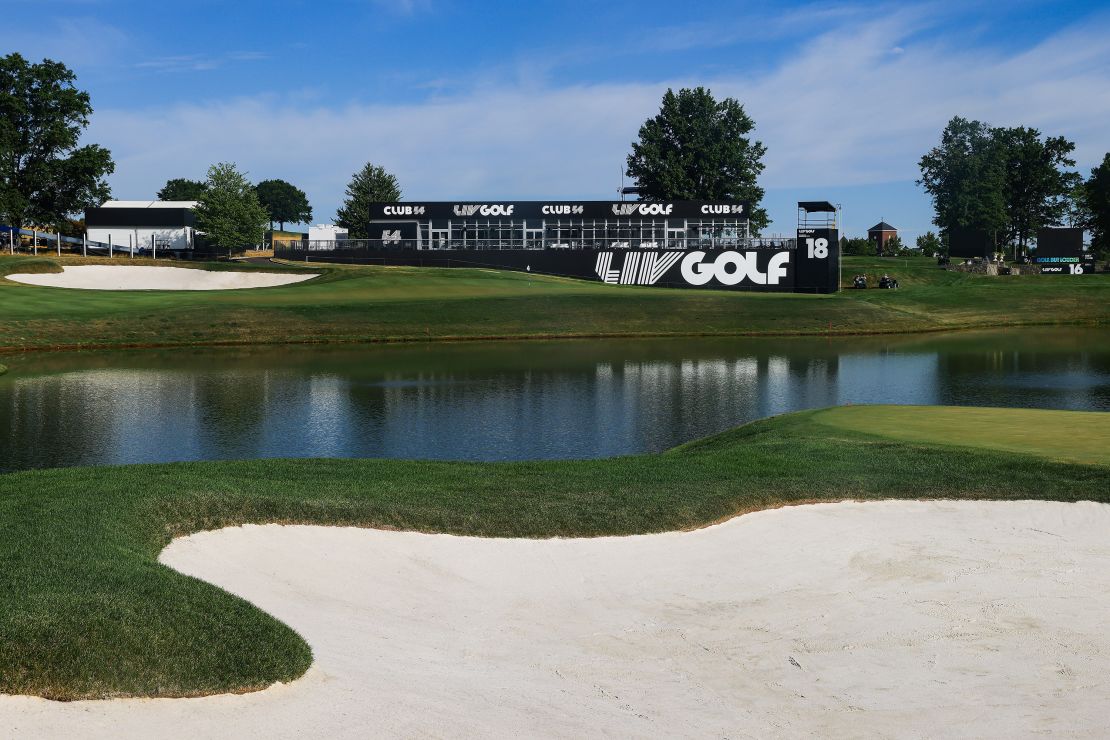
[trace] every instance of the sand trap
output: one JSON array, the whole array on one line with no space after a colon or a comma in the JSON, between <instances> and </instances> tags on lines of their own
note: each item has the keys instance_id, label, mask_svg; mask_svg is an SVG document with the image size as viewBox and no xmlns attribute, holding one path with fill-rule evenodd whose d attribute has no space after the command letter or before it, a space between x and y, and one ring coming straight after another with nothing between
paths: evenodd
<instances>
[{"instance_id":1,"label":"sand trap","mask_svg":"<svg viewBox=\"0 0 1110 740\"><path fill-rule=\"evenodd\" d=\"M548 736L911 737L929 736L1026 737L1053 730L1071 737L1101 737L1110 723L1110 505L1029 502L888 503L796 507L754 514L702 531L618 539L529 541L476 539L366 530L268 526L202 533L174 542L162 555L165 563L242 595L292 625L311 643L317 662L304 679L254 694L197 699L56 703L25 697L0 697L0 735L132 737Z\"/></svg>"},{"instance_id":2,"label":"sand trap","mask_svg":"<svg viewBox=\"0 0 1110 740\"><path fill-rule=\"evenodd\" d=\"M281 286L301 282L317 276L316 274L287 274L256 272L216 271L174 267L139 266L86 265L82 266L65 266L62 273L26 274L14 274L6 276L9 280L39 286L96 290L222 290Z\"/></svg>"}]
</instances>

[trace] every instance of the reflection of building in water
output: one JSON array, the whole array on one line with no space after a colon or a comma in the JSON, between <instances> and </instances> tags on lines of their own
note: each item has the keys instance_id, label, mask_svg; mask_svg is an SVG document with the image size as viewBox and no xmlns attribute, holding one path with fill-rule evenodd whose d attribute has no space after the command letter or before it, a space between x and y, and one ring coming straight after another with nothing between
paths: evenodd
<instances>
[{"instance_id":1,"label":"reflection of building in water","mask_svg":"<svg viewBox=\"0 0 1110 740\"><path fill-rule=\"evenodd\" d=\"M453 350L450 362L428 363L443 370L408 370L424 366L406 353L404 362L382 362L368 369L362 355L321 353L323 360L283 365L284 354L254 353L247 359L151 355L155 367L82 370L35 376L21 373L0 378L0 466L6 469L60 465L271 456L387 456L407 458L503 459L604 456L662 449L748 421L796 409L852 403L938 403L1110 409L1110 354L1087 332L1082 339L1055 339L1061 346L1022 348L1000 351L974 338L952 350L955 340L920 341L921 351L847 350L858 342L777 341L713 343L705 356L659 344L603 345L553 350L523 359L484 361L468 370L467 353ZM93 358L107 365L117 358Z\"/></svg>"}]
</instances>

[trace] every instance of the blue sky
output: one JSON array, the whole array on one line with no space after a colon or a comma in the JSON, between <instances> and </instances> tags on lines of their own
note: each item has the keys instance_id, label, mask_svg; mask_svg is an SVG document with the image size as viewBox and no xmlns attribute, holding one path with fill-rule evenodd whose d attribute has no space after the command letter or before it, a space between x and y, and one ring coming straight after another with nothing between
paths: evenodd
<instances>
[{"instance_id":1,"label":"blue sky","mask_svg":"<svg viewBox=\"0 0 1110 740\"><path fill-rule=\"evenodd\" d=\"M75 68L96 109L87 137L112 149L118 166L110 181L116 198L149 198L169 177L201 178L211 162L235 161L256 180L280 176L307 190L318 221L331 220L351 173L368 160L384 165L398 176L408 199L614 198L624 158L642 120L654 114L665 88L700 84L740 100L757 123L755 135L769 146L763 182L775 232L792 231L798 199L825 198L844 204L845 232L856 236L883 218L912 238L930 227L930 204L914 182L917 158L935 142L946 120L956 113L1002 125L1026 124L1076 140L1078 165L1086 173L1110 147L1110 11L1095 2L772 3L768 2L462 2L458 0L344 0L336 2L222 2L158 3L103 0L0 0L7 29L4 45L33 59L56 58Z\"/></svg>"}]
</instances>

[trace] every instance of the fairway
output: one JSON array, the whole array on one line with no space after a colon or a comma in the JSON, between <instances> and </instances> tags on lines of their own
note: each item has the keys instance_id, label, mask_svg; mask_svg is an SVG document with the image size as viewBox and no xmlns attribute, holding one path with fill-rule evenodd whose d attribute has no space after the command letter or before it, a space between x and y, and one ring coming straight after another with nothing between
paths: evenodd
<instances>
[{"instance_id":1,"label":"fairway","mask_svg":"<svg viewBox=\"0 0 1110 740\"><path fill-rule=\"evenodd\" d=\"M841 430L848 430L906 442L971 447L1011 452L1063 461L1105 465L1110 464L1110 414L1103 412L1079 412L1035 409L895 406L848 406L822 410L813 415L813 422Z\"/></svg>"},{"instance_id":2,"label":"fairway","mask_svg":"<svg viewBox=\"0 0 1110 740\"><path fill-rule=\"evenodd\" d=\"M846 258L842 274L890 272L904 287L899 290L844 291L830 296L615 286L590 281L484 269L271 264L196 264L197 268L272 272L289 275L321 272L321 276L302 284L253 291L163 292L110 292L49 289L0 279L0 350L285 343L370 342L588 337L876 334L1051 324L1099 325L1110 323L1110 275L989 277L946 272L925 258L898 259ZM111 263L106 259L0 256L0 275L60 271L63 265Z\"/></svg>"}]
</instances>

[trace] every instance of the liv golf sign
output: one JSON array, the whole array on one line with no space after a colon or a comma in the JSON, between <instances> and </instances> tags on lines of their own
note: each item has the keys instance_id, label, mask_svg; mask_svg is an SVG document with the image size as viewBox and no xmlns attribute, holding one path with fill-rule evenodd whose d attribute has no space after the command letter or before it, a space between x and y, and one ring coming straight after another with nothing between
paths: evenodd
<instances>
[{"instance_id":1,"label":"liv golf sign","mask_svg":"<svg viewBox=\"0 0 1110 740\"><path fill-rule=\"evenodd\" d=\"M759 251L725 251L709 253L702 251L678 252L628 251L622 254L611 251L602 251L597 254L595 273L605 283L617 285L656 285L667 275L669 284L682 283L691 286L706 286L713 283L723 287L734 287L742 284L780 286L789 277L790 251L763 253ZM614 257L621 263L619 267L614 266ZM673 270L677 275L668 276Z\"/></svg>"}]
</instances>

